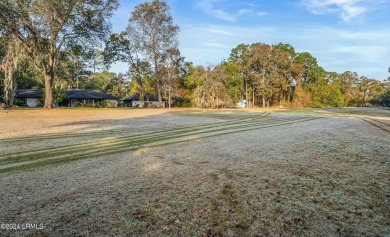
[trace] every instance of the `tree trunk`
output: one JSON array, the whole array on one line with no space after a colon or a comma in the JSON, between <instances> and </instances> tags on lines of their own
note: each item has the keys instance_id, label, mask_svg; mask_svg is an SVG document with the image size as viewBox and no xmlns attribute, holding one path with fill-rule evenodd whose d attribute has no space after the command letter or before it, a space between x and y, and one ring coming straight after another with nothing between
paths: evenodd
<instances>
[{"instance_id":1,"label":"tree trunk","mask_svg":"<svg viewBox=\"0 0 390 237\"><path fill-rule=\"evenodd\" d=\"M247 108L249 103L248 98L248 92L247 81L245 78L245 94L246 106Z\"/></svg>"},{"instance_id":2,"label":"tree trunk","mask_svg":"<svg viewBox=\"0 0 390 237\"><path fill-rule=\"evenodd\" d=\"M156 80L157 86L157 91L159 103L159 108L163 107L162 106L162 99L161 92L160 83L158 79Z\"/></svg>"},{"instance_id":3,"label":"tree trunk","mask_svg":"<svg viewBox=\"0 0 390 237\"><path fill-rule=\"evenodd\" d=\"M52 88L53 80L50 73L46 73L45 76L45 95L44 108L52 108L52 98L53 92Z\"/></svg>"},{"instance_id":4,"label":"tree trunk","mask_svg":"<svg viewBox=\"0 0 390 237\"><path fill-rule=\"evenodd\" d=\"M264 109L266 105L265 104L265 98L263 94L262 97L262 105Z\"/></svg>"},{"instance_id":5,"label":"tree trunk","mask_svg":"<svg viewBox=\"0 0 390 237\"><path fill-rule=\"evenodd\" d=\"M12 106L14 105L16 92L17 87L16 83L17 82L13 80L13 76L10 82L11 84L10 83L9 94L9 105Z\"/></svg>"},{"instance_id":6,"label":"tree trunk","mask_svg":"<svg viewBox=\"0 0 390 237\"><path fill-rule=\"evenodd\" d=\"M363 94L363 106L365 106L366 102L365 103L366 99L366 91L364 91Z\"/></svg>"},{"instance_id":7,"label":"tree trunk","mask_svg":"<svg viewBox=\"0 0 390 237\"><path fill-rule=\"evenodd\" d=\"M53 49L52 49L50 54L49 61L48 70L46 70L44 78L45 80L45 97L44 108L52 108L53 106L53 85L55 73L54 71L55 63L55 53Z\"/></svg>"},{"instance_id":8,"label":"tree trunk","mask_svg":"<svg viewBox=\"0 0 390 237\"><path fill-rule=\"evenodd\" d=\"M282 86L280 87L279 102L279 106L282 106L283 98L284 98L283 93L284 92Z\"/></svg>"},{"instance_id":9,"label":"tree trunk","mask_svg":"<svg viewBox=\"0 0 390 237\"><path fill-rule=\"evenodd\" d=\"M4 88L4 99L7 105L8 104L9 106L13 106L14 100L14 89L15 91L13 75L14 73L14 69L12 66L8 65L7 69L6 67L7 72L5 73Z\"/></svg>"},{"instance_id":10,"label":"tree trunk","mask_svg":"<svg viewBox=\"0 0 390 237\"><path fill-rule=\"evenodd\" d=\"M279 106L283 106L286 105L286 95L287 93L284 89L283 91L283 86L280 86L280 91L279 102Z\"/></svg>"},{"instance_id":11,"label":"tree trunk","mask_svg":"<svg viewBox=\"0 0 390 237\"><path fill-rule=\"evenodd\" d=\"M143 88L142 88L139 93L139 97L141 105L141 107L144 107L145 106L144 99L145 93Z\"/></svg>"},{"instance_id":12,"label":"tree trunk","mask_svg":"<svg viewBox=\"0 0 390 237\"><path fill-rule=\"evenodd\" d=\"M153 36L151 40L152 44L153 54L154 67L155 71L154 73L156 81L157 93L158 98L159 102L159 108L163 107L162 106L162 103L161 88L158 70L158 56L156 50L156 41L155 43Z\"/></svg>"},{"instance_id":13,"label":"tree trunk","mask_svg":"<svg viewBox=\"0 0 390 237\"><path fill-rule=\"evenodd\" d=\"M169 90L168 97L168 107L171 108L171 90Z\"/></svg>"},{"instance_id":14,"label":"tree trunk","mask_svg":"<svg viewBox=\"0 0 390 237\"><path fill-rule=\"evenodd\" d=\"M253 85L252 92L252 107L255 107L255 88Z\"/></svg>"}]
</instances>

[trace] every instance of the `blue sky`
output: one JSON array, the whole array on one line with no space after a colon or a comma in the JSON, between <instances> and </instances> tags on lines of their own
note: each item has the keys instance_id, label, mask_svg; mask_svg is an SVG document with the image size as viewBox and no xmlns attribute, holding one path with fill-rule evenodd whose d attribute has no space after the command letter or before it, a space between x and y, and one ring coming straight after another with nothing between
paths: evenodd
<instances>
[{"instance_id":1,"label":"blue sky","mask_svg":"<svg viewBox=\"0 0 390 237\"><path fill-rule=\"evenodd\" d=\"M299 52L308 52L317 58L319 64L326 70L340 73L349 70L365 76L381 80L389 76L387 70L390 66L390 0L267 0L166 0L170 7L174 23L180 26L179 41L182 55L197 65L215 65L228 58L232 48L241 43L249 44L259 42L270 44L275 44L280 42L291 44ZM124 30L131 12L135 6L145 1L137 0L120 0L120 7L112 18L113 32L118 33ZM121 63L112 66L111 71L125 73L128 65Z\"/></svg>"}]
</instances>

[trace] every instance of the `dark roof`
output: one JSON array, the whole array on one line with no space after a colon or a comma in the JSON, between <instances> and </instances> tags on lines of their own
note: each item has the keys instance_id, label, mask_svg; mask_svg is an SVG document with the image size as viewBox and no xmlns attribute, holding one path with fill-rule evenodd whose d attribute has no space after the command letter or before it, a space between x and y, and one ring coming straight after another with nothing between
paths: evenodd
<instances>
[{"instance_id":1,"label":"dark roof","mask_svg":"<svg viewBox=\"0 0 390 237\"><path fill-rule=\"evenodd\" d=\"M134 94L130 96L121 99L119 100L126 101L140 101L140 95L141 94L137 93L135 94ZM144 101L158 101L158 98L154 95L150 93L145 93L144 97ZM164 101L166 101L166 99L161 99Z\"/></svg>"},{"instance_id":2,"label":"dark roof","mask_svg":"<svg viewBox=\"0 0 390 237\"><path fill-rule=\"evenodd\" d=\"M120 99L118 97L95 90L87 89L73 89L65 92L65 93L69 98L76 99L109 99L116 100Z\"/></svg>"},{"instance_id":3,"label":"dark roof","mask_svg":"<svg viewBox=\"0 0 390 237\"><path fill-rule=\"evenodd\" d=\"M21 98L42 98L42 92L41 90L31 89L18 89L16 92L16 97Z\"/></svg>"}]
</instances>

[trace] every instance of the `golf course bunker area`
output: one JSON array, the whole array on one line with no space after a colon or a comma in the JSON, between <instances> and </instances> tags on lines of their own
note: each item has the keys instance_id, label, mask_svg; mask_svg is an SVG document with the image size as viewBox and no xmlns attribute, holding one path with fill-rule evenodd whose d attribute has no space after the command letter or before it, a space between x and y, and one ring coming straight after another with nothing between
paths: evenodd
<instances>
[{"instance_id":1,"label":"golf course bunker area","mask_svg":"<svg viewBox=\"0 0 390 237\"><path fill-rule=\"evenodd\" d=\"M0 228L0 236L291 236L390 236L390 111L372 108L355 108L288 110L233 109L209 110L185 109L119 109L57 109L49 110L33 109L0 111L0 224L19 224L20 229ZM36 228L21 228L27 224L36 224Z\"/></svg>"}]
</instances>

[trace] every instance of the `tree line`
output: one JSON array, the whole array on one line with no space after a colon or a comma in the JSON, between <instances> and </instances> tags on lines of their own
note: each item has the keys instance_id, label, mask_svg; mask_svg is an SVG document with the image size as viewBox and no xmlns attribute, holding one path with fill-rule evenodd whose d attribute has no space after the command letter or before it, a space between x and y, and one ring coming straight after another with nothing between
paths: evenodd
<instances>
[{"instance_id":1,"label":"tree line","mask_svg":"<svg viewBox=\"0 0 390 237\"><path fill-rule=\"evenodd\" d=\"M0 3L0 77L1 98L11 106L14 102L16 88L43 88L45 93L44 107L49 108L60 103L64 96L64 90L74 88L99 90L121 97L139 92L141 101L146 92L156 94L161 106L162 98L167 98L169 106L192 106L206 108L221 108L234 106L237 102L245 100L247 107L267 107L274 106L297 107L332 107L377 105L390 107L390 79L382 81L365 77L349 71L341 73L329 72L322 68L309 52L296 52L292 45L280 43L275 45L263 43L241 44L232 49L227 59L214 66L198 66L188 61L180 54L178 38L179 26L174 24L167 2L155 0L137 5L131 13L126 29L119 33L111 34L109 18L118 7L118 0L67 0L45 1L40 0L24 1L5 0ZM111 64L119 62L126 63L128 67L126 74L116 74L108 71Z\"/></svg>"}]
</instances>

